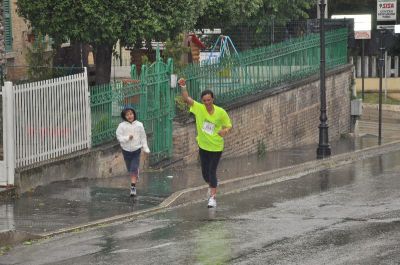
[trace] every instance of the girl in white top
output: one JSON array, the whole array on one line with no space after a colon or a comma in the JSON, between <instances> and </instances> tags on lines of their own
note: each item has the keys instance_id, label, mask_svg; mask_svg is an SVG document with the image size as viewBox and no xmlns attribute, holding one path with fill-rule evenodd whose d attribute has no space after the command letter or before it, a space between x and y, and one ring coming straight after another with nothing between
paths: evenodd
<instances>
[{"instance_id":1,"label":"girl in white top","mask_svg":"<svg viewBox=\"0 0 400 265\"><path fill-rule=\"evenodd\" d=\"M116 135L119 142L121 146L123 155L126 165L129 174L131 179L131 187L130 196L136 196L136 184L138 179L141 148L146 154L151 153L147 143L147 139L145 131L142 122L137 121L137 117L136 113L134 109L129 107L124 109L121 113L121 117L123 120L119 125L116 131Z\"/></svg>"}]
</instances>

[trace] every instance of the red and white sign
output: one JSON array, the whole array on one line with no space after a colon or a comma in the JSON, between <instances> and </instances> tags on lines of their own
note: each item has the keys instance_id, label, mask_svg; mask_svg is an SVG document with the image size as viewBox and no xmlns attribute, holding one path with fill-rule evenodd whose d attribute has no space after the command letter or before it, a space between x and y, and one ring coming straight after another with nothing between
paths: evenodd
<instances>
[{"instance_id":1,"label":"red and white sign","mask_svg":"<svg viewBox=\"0 0 400 265\"><path fill-rule=\"evenodd\" d=\"M396 21L397 1L398 0L377 0L377 21Z\"/></svg>"},{"instance_id":2,"label":"red and white sign","mask_svg":"<svg viewBox=\"0 0 400 265\"><path fill-rule=\"evenodd\" d=\"M355 39L371 39L371 31L355 31L354 33Z\"/></svg>"}]
</instances>

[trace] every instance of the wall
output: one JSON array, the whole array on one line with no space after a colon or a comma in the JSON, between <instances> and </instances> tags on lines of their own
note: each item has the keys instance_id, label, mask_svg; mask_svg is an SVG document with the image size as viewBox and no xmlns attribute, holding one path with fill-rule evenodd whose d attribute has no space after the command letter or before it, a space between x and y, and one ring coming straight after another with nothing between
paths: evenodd
<instances>
[{"instance_id":1,"label":"wall","mask_svg":"<svg viewBox=\"0 0 400 265\"><path fill-rule=\"evenodd\" d=\"M105 145L99 148L95 148L89 151L78 152L72 155L63 157L53 161L49 161L27 168L22 168L16 171L15 184L17 188L17 193L22 193L43 185L49 184L52 182L88 178L104 178L124 174L126 174L126 170L119 144L114 143L114 144Z\"/></svg>"},{"instance_id":2,"label":"wall","mask_svg":"<svg viewBox=\"0 0 400 265\"><path fill-rule=\"evenodd\" d=\"M276 88L251 97L244 98L226 108L232 120L234 128L226 140L226 148L223 157L231 157L256 153L259 141L264 141L267 151L281 149L313 143L317 143L318 139L319 112L319 82L318 75L293 84ZM58 159L39 164L32 167L19 169L16 173L15 182L17 193L23 193L39 186L48 184L52 182L85 178L103 178L126 174L125 166L118 143L113 143ZM331 141L338 138L343 134L350 132L350 94L349 89L351 81L351 65L327 74L327 89L329 136ZM198 149L195 140L195 128L193 119L186 123L180 123L174 122L174 159L189 162L196 161Z\"/></svg>"},{"instance_id":3,"label":"wall","mask_svg":"<svg viewBox=\"0 0 400 265\"><path fill-rule=\"evenodd\" d=\"M295 83L268 90L263 93L245 98L226 107L233 123L233 131L226 137L224 157L232 157L256 153L262 142L266 151L276 150L310 144L318 142L319 130L320 100L319 77L314 76ZM352 74L352 66L348 65L339 69L327 73L326 87L329 133L330 141L337 139L342 135L350 132L350 89ZM184 123L174 122L174 137L173 141L174 151L174 159L186 162L193 162L197 160L197 145L195 141L195 129L194 120Z\"/></svg>"},{"instance_id":4,"label":"wall","mask_svg":"<svg viewBox=\"0 0 400 265\"><path fill-rule=\"evenodd\" d=\"M10 10L12 21L13 47L11 52L7 54L8 61L7 62L8 66L12 66L7 68L7 77L11 80L24 78L27 73L26 61L27 47L28 46L27 35L29 31L28 26L22 17L17 14L17 0L10 0L10 4L11 10Z\"/></svg>"}]
</instances>

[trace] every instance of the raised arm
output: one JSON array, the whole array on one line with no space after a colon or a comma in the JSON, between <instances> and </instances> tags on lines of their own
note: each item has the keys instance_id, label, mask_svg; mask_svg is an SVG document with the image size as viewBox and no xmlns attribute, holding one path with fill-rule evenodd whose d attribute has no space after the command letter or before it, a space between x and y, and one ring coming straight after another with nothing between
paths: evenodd
<instances>
[{"instance_id":1,"label":"raised arm","mask_svg":"<svg viewBox=\"0 0 400 265\"><path fill-rule=\"evenodd\" d=\"M179 85L181 89L181 94L183 98L183 99L187 105L192 106L194 103L193 99L189 96L186 86L186 80L184 78L180 78L178 82Z\"/></svg>"}]
</instances>

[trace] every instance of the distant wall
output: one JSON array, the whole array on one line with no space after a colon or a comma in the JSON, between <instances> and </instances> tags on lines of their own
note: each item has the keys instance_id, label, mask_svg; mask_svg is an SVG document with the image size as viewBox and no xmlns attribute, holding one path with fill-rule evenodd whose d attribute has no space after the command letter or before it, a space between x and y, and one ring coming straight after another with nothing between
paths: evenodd
<instances>
[{"instance_id":1,"label":"distant wall","mask_svg":"<svg viewBox=\"0 0 400 265\"><path fill-rule=\"evenodd\" d=\"M313 76L306 79L266 91L261 94L243 98L239 101L232 104L226 108L232 120L234 130L226 137L224 157L240 156L257 152L258 147L263 143L266 151L276 150L310 144L318 142L320 106L320 93L319 76ZM349 133L351 121L350 116L350 90L352 74L352 66L348 65L339 69L327 73L326 86L328 123L329 127L329 137L330 141L337 139L343 134ZM196 161L198 149L195 139L196 135L195 126L193 119L185 123L174 122L173 141L174 151L173 155L175 160L182 160L186 162Z\"/></svg>"}]
</instances>

